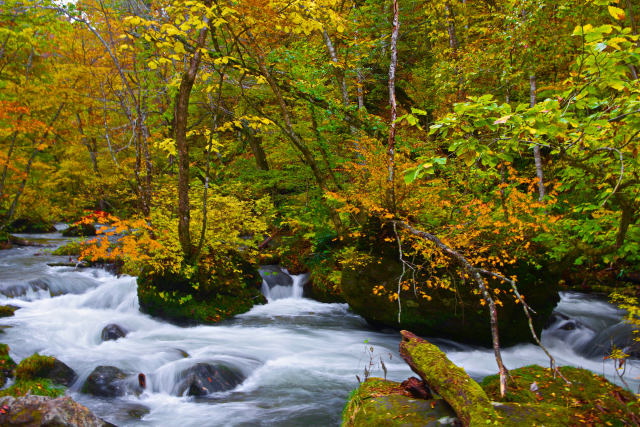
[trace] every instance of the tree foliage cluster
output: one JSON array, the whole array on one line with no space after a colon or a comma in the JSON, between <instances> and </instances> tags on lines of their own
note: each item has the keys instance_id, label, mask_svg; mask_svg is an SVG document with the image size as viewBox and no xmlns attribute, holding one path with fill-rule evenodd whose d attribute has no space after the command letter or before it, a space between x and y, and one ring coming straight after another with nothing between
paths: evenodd
<instances>
[{"instance_id":1,"label":"tree foliage cluster","mask_svg":"<svg viewBox=\"0 0 640 427\"><path fill-rule=\"evenodd\" d=\"M410 230L427 230L477 269L496 273L480 279L499 306L506 297L525 302L508 282L518 280L509 267L523 260L534 268L554 263L565 271L577 267L596 276L606 270L627 281L636 280L640 249L640 184L638 154L640 135L640 43L637 28L638 5L628 0L448 0L405 2L314 0L244 0L237 2L205 0L81 0L63 5L45 0L4 0L0 5L0 228L6 232L17 218L40 221L75 220L90 211L109 212L99 217L125 236L116 248L106 237L97 240L85 255L94 259L118 256L132 272L170 272L198 278L238 252L255 261L267 238L307 242L299 257L319 270L330 293L338 288L341 268L363 262L357 244L372 216L387 224L403 224L382 240L398 249L407 274L394 287L378 285L373 292L398 303L404 290L428 299L430 287L451 288L474 279L437 244ZM429 280L412 281L416 270L431 272Z\"/></svg>"}]
</instances>

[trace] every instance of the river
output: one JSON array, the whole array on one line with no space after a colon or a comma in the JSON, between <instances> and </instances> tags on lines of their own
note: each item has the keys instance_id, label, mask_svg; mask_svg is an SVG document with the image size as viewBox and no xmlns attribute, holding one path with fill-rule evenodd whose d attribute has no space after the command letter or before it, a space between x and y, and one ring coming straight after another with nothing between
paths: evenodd
<instances>
[{"instance_id":1,"label":"river","mask_svg":"<svg viewBox=\"0 0 640 427\"><path fill-rule=\"evenodd\" d=\"M18 361L36 352L57 357L76 371L79 377L68 393L103 418L120 426L320 426L337 425L347 396L371 362L374 376L384 375L378 362L382 357L389 379L401 381L413 374L398 354L399 333L392 331L375 331L360 317L350 312L346 304L325 304L301 297L303 276L294 276L292 289L272 290L268 304L255 307L249 312L214 326L180 327L139 313L135 277L117 277L99 269L76 270L69 267L49 267L46 263L66 261L68 257L50 256L51 248L20 247L0 252L0 304L11 304L21 307L13 317L0 319L0 341L10 345L12 358ZM543 340L560 364L584 367L615 380L612 362L602 360L602 351L608 346L610 333L628 334L628 326L620 324L621 312L606 302L584 294L564 292L556 310L558 314L543 334ZM247 379L233 390L196 398L176 395L180 372L199 362L227 364L242 372ZM93 369L100 365L114 365L133 376L143 372L147 378L147 390L139 396L132 395L111 399L93 397L80 392L83 382ZM436 341L454 363L463 366L476 380L496 372L492 351L441 339ZM503 357L509 369L534 363L546 366L548 362L543 352L534 345L525 344L503 349ZM126 337L113 341L101 341L101 330L112 322L129 331ZM625 377L635 392L639 385L640 363L630 362ZM43 235L23 235L55 246L65 241L59 233Z\"/></svg>"}]
</instances>

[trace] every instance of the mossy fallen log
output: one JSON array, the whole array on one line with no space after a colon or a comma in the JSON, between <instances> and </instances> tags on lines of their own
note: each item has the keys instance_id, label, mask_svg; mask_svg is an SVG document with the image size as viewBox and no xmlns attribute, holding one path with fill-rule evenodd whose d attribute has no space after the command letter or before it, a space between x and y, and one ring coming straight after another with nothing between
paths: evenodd
<instances>
[{"instance_id":1,"label":"mossy fallen log","mask_svg":"<svg viewBox=\"0 0 640 427\"><path fill-rule=\"evenodd\" d=\"M446 401L453 409L464 426L479 425L484 425L497 419L497 415L488 397L482 388L461 368L452 363L440 349L427 341L420 338L408 331L401 331L402 339L400 346L400 354L415 373L419 375L432 390Z\"/></svg>"}]
</instances>

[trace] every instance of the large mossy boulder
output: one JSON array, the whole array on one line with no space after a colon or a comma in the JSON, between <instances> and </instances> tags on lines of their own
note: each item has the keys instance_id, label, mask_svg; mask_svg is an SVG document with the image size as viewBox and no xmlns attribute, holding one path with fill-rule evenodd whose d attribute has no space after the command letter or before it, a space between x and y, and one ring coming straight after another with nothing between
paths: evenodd
<instances>
[{"instance_id":1,"label":"large mossy boulder","mask_svg":"<svg viewBox=\"0 0 640 427\"><path fill-rule=\"evenodd\" d=\"M488 311L481 300L472 281L468 280L464 283L459 279L449 285L451 289L427 288L429 298L416 296L412 290L401 292L400 298L402 306L401 320L398 324L398 302L387 297L397 292L399 279L403 272L393 231L388 228L369 224L357 246L359 262L356 267L347 265L342 272L341 283L342 295L353 311L363 317L374 326L411 330L422 335L447 338L462 342L490 347L492 343ZM519 288L528 303L537 313L533 318L535 328L539 334L559 300L557 280L546 275L544 269L522 261L515 265L505 267L503 273L508 276L517 275ZM498 311L501 344L505 346L532 340L527 321L520 305L510 296L503 296ZM433 270L428 273L450 279L455 276L449 271ZM416 281L424 285L430 277L426 275L416 275ZM383 286L383 292L374 292L374 288ZM423 262L413 260L417 265Z\"/></svg>"},{"instance_id":2,"label":"large mossy boulder","mask_svg":"<svg viewBox=\"0 0 640 427\"><path fill-rule=\"evenodd\" d=\"M52 398L41 396L30 395L30 396L15 397L11 396L0 398L0 405L3 409L0 413L0 426L11 426L36 427L40 426L57 427L105 427L113 425L97 417L89 409L67 397Z\"/></svg>"},{"instance_id":3,"label":"large mossy boulder","mask_svg":"<svg viewBox=\"0 0 640 427\"><path fill-rule=\"evenodd\" d=\"M398 383L377 378L369 378L356 390L351 394L342 414L342 426L378 426L435 427L460 425L455 413L443 399L436 398L432 399L418 399L412 396Z\"/></svg>"},{"instance_id":4,"label":"large mossy boulder","mask_svg":"<svg viewBox=\"0 0 640 427\"><path fill-rule=\"evenodd\" d=\"M609 381L605 378L588 370L567 366L559 368L560 373L570 382L569 384L551 370L535 365L510 370L510 379L505 397L501 397L499 391L499 380L496 374L482 380L482 387L490 398L505 407L529 406L553 409L553 416L546 425L640 425L640 405L636 396Z\"/></svg>"},{"instance_id":5,"label":"large mossy boulder","mask_svg":"<svg viewBox=\"0 0 640 427\"><path fill-rule=\"evenodd\" d=\"M267 303L261 292L262 279L256 267L245 260L237 253L230 253L220 262L202 262L196 272L191 274L166 272L161 273L144 271L138 277L138 295L141 311L181 325L212 324L236 315L249 311L254 305ZM214 265L208 270L204 265Z\"/></svg>"},{"instance_id":6,"label":"large mossy boulder","mask_svg":"<svg viewBox=\"0 0 640 427\"><path fill-rule=\"evenodd\" d=\"M48 379L55 384L62 385L68 387L77 379L77 374L68 366L61 361L53 357L40 355L36 353L20 362L15 371L16 381L27 381L39 379L39 378Z\"/></svg>"}]
</instances>

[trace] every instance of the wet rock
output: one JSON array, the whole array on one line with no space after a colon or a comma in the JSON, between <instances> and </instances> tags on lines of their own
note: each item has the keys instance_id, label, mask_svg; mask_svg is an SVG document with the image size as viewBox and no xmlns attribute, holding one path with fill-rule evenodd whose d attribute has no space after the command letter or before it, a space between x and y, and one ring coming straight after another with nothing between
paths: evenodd
<instances>
[{"instance_id":1,"label":"wet rock","mask_svg":"<svg viewBox=\"0 0 640 427\"><path fill-rule=\"evenodd\" d=\"M20 307L15 306L11 305L4 305L0 306L0 317L7 317L14 316L15 311L19 309Z\"/></svg>"},{"instance_id":2,"label":"wet rock","mask_svg":"<svg viewBox=\"0 0 640 427\"><path fill-rule=\"evenodd\" d=\"M75 224L71 225L66 229L62 231L62 235L66 237L80 237L93 236L97 235L95 226L92 224L88 224L82 223L80 224Z\"/></svg>"},{"instance_id":3,"label":"wet rock","mask_svg":"<svg viewBox=\"0 0 640 427\"><path fill-rule=\"evenodd\" d=\"M113 366L99 366L94 369L85 382L82 388L82 392L96 396L109 397L116 397L123 396L127 394L139 394L143 391L137 383L137 379L131 380L127 378L130 376L118 368Z\"/></svg>"},{"instance_id":4,"label":"wet rock","mask_svg":"<svg viewBox=\"0 0 640 427\"><path fill-rule=\"evenodd\" d=\"M38 426L75 427L79 426L88 427L105 427L113 425L97 417L87 408L74 401L69 397L62 397L54 399L49 397L31 395L29 396L0 398L0 426L25 426L34 427Z\"/></svg>"},{"instance_id":5,"label":"wet rock","mask_svg":"<svg viewBox=\"0 0 640 427\"><path fill-rule=\"evenodd\" d=\"M126 336L128 332L117 324L109 324L104 327L101 333L101 337L102 341L115 340Z\"/></svg>"},{"instance_id":6,"label":"wet rock","mask_svg":"<svg viewBox=\"0 0 640 427\"><path fill-rule=\"evenodd\" d=\"M42 356L37 353L21 361L15 371L16 380L21 381L26 381L33 380L37 378L44 378L49 379L55 384L62 385L68 387L77 379L77 374L71 368L61 361L51 356Z\"/></svg>"},{"instance_id":7,"label":"wet rock","mask_svg":"<svg viewBox=\"0 0 640 427\"><path fill-rule=\"evenodd\" d=\"M278 266L276 265L267 265L265 266L261 266L259 270L260 275L270 288L277 286L293 286L293 279Z\"/></svg>"},{"instance_id":8,"label":"wet rock","mask_svg":"<svg viewBox=\"0 0 640 427\"><path fill-rule=\"evenodd\" d=\"M417 427L430 426L456 426L461 425L455 413L443 399L419 399L403 394L403 390L400 384L378 378L368 378L352 395L343 412L342 425L346 427L367 426L413 426Z\"/></svg>"},{"instance_id":9,"label":"wet rock","mask_svg":"<svg viewBox=\"0 0 640 427\"><path fill-rule=\"evenodd\" d=\"M213 365L204 363L198 363L193 366L181 372L180 376L181 380L177 388L177 394L182 395L185 393L190 396L203 396L210 393L231 390L243 382L245 378L239 370L220 364Z\"/></svg>"}]
</instances>

